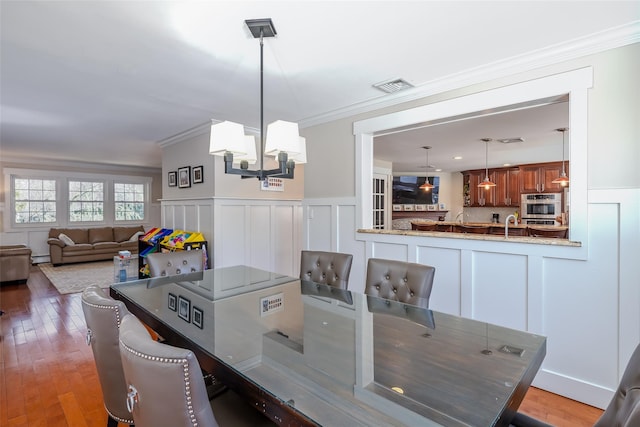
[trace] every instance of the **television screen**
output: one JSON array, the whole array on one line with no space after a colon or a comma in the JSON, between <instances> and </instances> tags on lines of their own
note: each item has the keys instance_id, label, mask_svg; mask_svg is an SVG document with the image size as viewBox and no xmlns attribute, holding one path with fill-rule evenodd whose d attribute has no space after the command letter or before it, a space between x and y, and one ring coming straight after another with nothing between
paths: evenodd
<instances>
[{"instance_id":1,"label":"television screen","mask_svg":"<svg viewBox=\"0 0 640 427\"><path fill-rule=\"evenodd\" d=\"M422 190L418 187L425 183L425 176L394 176L392 187L392 204L437 204L439 192L439 177L428 177L429 183L435 186L429 191Z\"/></svg>"}]
</instances>

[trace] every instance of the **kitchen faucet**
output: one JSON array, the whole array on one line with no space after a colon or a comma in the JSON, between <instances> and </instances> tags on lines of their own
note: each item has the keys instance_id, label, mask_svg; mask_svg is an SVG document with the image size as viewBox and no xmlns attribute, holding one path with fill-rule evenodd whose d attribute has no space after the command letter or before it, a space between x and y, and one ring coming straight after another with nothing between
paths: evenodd
<instances>
[{"instance_id":1,"label":"kitchen faucet","mask_svg":"<svg viewBox=\"0 0 640 427\"><path fill-rule=\"evenodd\" d=\"M462 215L462 218L460 219L460 223L464 223L464 212L462 211L456 215L454 222L457 221Z\"/></svg>"},{"instance_id":2,"label":"kitchen faucet","mask_svg":"<svg viewBox=\"0 0 640 427\"><path fill-rule=\"evenodd\" d=\"M516 218L514 214L510 214L512 215L508 215L505 221L505 239L508 238L508 232L509 220L512 219L514 220L514 223L516 223Z\"/></svg>"}]
</instances>

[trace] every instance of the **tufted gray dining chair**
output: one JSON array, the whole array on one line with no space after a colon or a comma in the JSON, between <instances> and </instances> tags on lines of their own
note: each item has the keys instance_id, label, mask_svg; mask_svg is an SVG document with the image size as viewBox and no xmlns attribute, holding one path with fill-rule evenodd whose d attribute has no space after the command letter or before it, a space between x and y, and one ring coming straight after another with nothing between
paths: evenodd
<instances>
[{"instance_id":1,"label":"tufted gray dining chair","mask_svg":"<svg viewBox=\"0 0 640 427\"><path fill-rule=\"evenodd\" d=\"M300 279L317 283L325 284L342 289L347 289L353 256L350 254L331 252L302 250L301 256Z\"/></svg>"},{"instance_id":2,"label":"tufted gray dining chair","mask_svg":"<svg viewBox=\"0 0 640 427\"><path fill-rule=\"evenodd\" d=\"M365 293L368 295L428 308L435 272L435 267L414 263L393 260L370 258L368 262L365 286Z\"/></svg>"},{"instance_id":3,"label":"tufted gray dining chair","mask_svg":"<svg viewBox=\"0 0 640 427\"><path fill-rule=\"evenodd\" d=\"M160 426L183 427L212 427L223 426L244 427L273 426L275 425L231 390L210 402L207 395L199 364L193 352L189 350L153 341L140 321L134 315L126 315L122 321L120 331L120 351L127 388L126 401L137 427L156 427Z\"/></svg>"},{"instance_id":4,"label":"tufted gray dining chair","mask_svg":"<svg viewBox=\"0 0 640 427\"><path fill-rule=\"evenodd\" d=\"M126 387L119 349L119 328L123 317L129 313L123 302L115 300L106 295L100 287L93 285L85 289L81 295L82 307L87 327L87 344L91 345L103 395L104 406L108 414L107 427L117 427L118 422L133 425L133 419L126 406Z\"/></svg>"}]
</instances>

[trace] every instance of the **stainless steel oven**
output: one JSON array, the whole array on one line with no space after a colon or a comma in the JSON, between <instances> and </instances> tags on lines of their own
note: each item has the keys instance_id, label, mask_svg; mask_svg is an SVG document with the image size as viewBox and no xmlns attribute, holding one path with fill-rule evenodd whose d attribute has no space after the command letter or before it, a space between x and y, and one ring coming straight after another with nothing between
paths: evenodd
<instances>
[{"instance_id":1,"label":"stainless steel oven","mask_svg":"<svg viewBox=\"0 0 640 427\"><path fill-rule=\"evenodd\" d=\"M560 223L556 221L556 217L560 217L562 212L562 193L537 193L533 194L521 194L521 216L523 224L535 224L558 225Z\"/></svg>"}]
</instances>

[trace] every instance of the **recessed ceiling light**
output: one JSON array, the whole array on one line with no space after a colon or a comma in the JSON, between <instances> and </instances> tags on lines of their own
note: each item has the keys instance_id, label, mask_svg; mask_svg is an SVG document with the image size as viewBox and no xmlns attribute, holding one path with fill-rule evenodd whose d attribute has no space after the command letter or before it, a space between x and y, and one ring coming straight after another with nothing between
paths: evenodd
<instances>
[{"instance_id":1,"label":"recessed ceiling light","mask_svg":"<svg viewBox=\"0 0 640 427\"><path fill-rule=\"evenodd\" d=\"M511 164L509 163L504 163L503 166L506 167L511 166Z\"/></svg>"},{"instance_id":2,"label":"recessed ceiling light","mask_svg":"<svg viewBox=\"0 0 640 427\"><path fill-rule=\"evenodd\" d=\"M462 156L455 156L454 155L453 160L461 160L462 158Z\"/></svg>"},{"instance_id":3,"label":"recessed ceiling light","mask_svg":"<svg viewBox=\"0 0 640 427\"><path fill-rule=\"evenodd\" d=\"M443 170L439 168L434 170L437 172L441 172Z\"/></svg>"}]
</instances>

